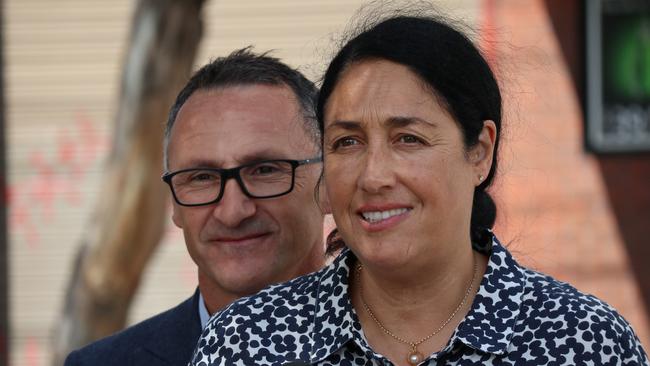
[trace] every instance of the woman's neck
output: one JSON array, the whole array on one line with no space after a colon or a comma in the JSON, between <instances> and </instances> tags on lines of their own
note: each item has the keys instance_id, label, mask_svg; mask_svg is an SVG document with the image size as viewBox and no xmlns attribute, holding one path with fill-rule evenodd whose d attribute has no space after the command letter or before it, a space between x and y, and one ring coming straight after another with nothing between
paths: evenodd
<instances>
[{"instance_id":1,"label":"woman's neck","mask_svg":"<svg viewBox=\"0 0 650 366\"><path fill-rule=\"evenodd\" d=\"M425 338L416 348L422 355L426 356L444 347L454 330L470 309L487 264L487 258L469 249L452 256L440 256L454 259L443 263L431 263L428 268L408 268L403 271L373 268L371 264L360 263L363 269L351 271L351 298L366 335L373 349L391 359L394 363L408 365L406 356L414 346L405 342L416 343ZM405 343L396 339L401 338Z\"/></svg>"}]
</instances>

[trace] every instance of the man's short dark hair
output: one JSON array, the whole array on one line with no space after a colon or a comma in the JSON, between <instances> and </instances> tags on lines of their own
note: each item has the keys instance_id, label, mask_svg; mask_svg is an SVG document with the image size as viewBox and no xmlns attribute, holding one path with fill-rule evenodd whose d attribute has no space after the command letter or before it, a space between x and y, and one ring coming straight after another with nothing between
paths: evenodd
<instances>
[{"instance_id":1,"label":"man's short dark hair","mask_svg":"<svg viewBox=\"0 0 650 366\"><path fill-rule=\"evenodd\" d=\"M228 56L217 58L201 68L193 74L185 86L178 95L169 113L165 129L164 142L164 158L165 170L167 170L168 158L168 145L172 129L180 109L193 93L199 90L205 90L244 85L286 85L292 90L296 97L305 121L305 130L313 139L316 146L320 147L320 134L315 115L315 105L318 91L315 85L297 70L290 67L283 63L279 59L269 56L267 52L255 55L250 46L234 51Z\"/></svg>"}]
</instances>

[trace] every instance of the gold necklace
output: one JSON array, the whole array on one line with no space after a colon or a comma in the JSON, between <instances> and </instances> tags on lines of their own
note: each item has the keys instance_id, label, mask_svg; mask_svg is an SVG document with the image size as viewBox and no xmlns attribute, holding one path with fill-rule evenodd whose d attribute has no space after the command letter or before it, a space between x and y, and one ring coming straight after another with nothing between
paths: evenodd
<instances>
[{"instance_id":1,"label":"gold necklace","mask_svg":"<svg viewBox=\"0 0 650 366\"><path fill-rule=\"evenodd\" d=\"M418 365L423 359L423 355L418 350L418 346L431 338L443 329L457 314L466 302L468 298L475 281L478 270L478 265L476 260L473 256L474 260L474 269L472 279L466 291L462 300L448 318L434 331L416 342L410 342L393 333L387 329L375 315L365 300L363 294L363 288L361 282L361 273L363 266L359 263L356 267L356 281L359 289L360 299L365 310L371 318L385 334L386 334L399 342L410 346L410 351L407 356L407 361L412 365Z\"/></svg>"}]
</instances>

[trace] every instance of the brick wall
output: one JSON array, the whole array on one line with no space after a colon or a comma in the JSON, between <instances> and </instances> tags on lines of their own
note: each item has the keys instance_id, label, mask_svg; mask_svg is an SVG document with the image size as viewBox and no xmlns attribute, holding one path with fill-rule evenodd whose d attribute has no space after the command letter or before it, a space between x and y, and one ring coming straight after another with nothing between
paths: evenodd
<instances>
[{"instance_id":1,"label":"brick wall","mask_svg":"<svg viewBox=\"0 0 650 366\"><path fill-rule=\"evenodd\" d=\"M627 230L619 224L616 207L630 217L634 211L647 215L650 209L638 204L631 210L624 202L647 202L647 175L623 176L613 173L605 174L607 170L621 172L622 166L610 160L604 163L583 150L583 118L578 94L543 1L483 0L483 24L494 31L482 33L492 36L484 44L494 56L494 63L503 86L506 112L504 142L501 152L500 174L494 192L500 208L496 231L522 263L574 285L583 292L592 293L615 307L632 325L646 348L650 343L650 330L638 280L630 263L647 262L648 256L630 258L626 245ZM647 227L636 226L635 238L648 242ZM646 158L634 171L640 172L648 166ZM617 175L619 183L616 187L612 182Z\"/></svg>"}]
</instances>

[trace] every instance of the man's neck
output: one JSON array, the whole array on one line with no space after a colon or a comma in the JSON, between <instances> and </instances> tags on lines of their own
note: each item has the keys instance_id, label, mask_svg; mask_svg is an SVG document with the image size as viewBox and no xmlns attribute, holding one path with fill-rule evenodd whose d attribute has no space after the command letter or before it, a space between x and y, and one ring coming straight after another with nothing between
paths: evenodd
<instances>
[{"instance_id":1,"label":"man's neck","mask_svg":"<svg viewBox=\"0 0 650 366\"><path fill-rule=\"evenodd\" d=\"M210 279L199 271L198 278L200 292L205 302L205 305L210 315L222 310L232 303L243 297L252 295L262 289L263 287L256 290L251 290L244 293L233 293L213 284ZM276 283L288 281L292 279L322 269L326 263L325 245L314 245L312 251L297 267L290 270L286 274L285 278L281 278L280 281L267 283L265 287ZM322 238L319 238L319 243L323 243Z\"/></svg>"},{"instance_id":2,"label":"man's neck","mask_svg":"<svg viewBox=\"0 0 650 366\"><path fill-rule=\"evenodd\" d=\"M224 292L225 291L219 291L210 286L207 278L202 278L201 274L199 274L199 289L207 310L210 316L222 310L233 302L241 298L241 296Z\"/></svg>"}]
</instances>

